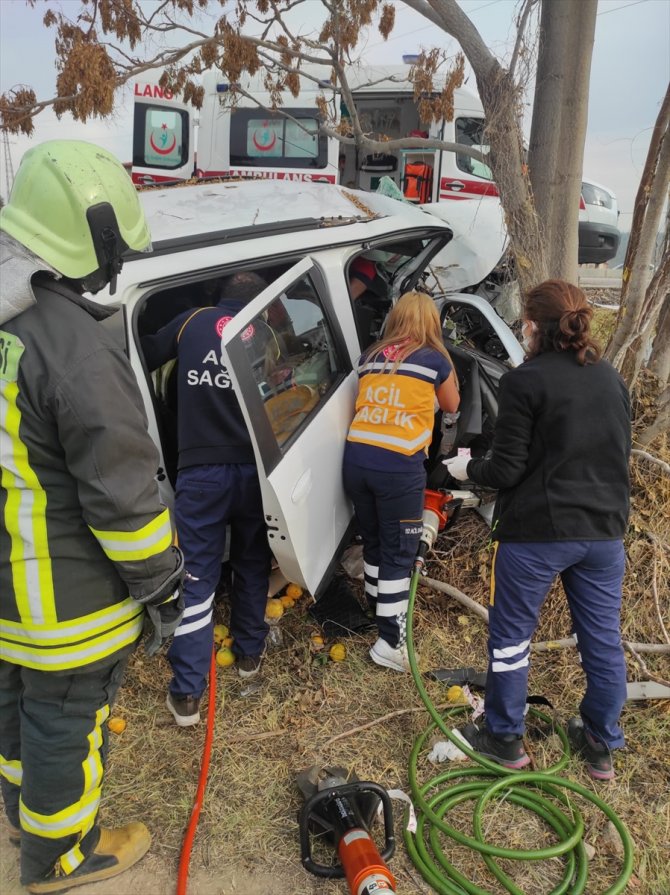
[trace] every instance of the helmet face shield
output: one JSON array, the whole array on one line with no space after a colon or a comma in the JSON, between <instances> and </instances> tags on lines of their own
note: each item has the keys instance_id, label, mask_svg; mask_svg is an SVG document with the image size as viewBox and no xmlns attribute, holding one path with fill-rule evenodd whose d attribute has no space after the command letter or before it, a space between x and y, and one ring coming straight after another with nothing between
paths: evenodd
<instances>
[{"instance_id":1,"label":"helmet face shield","mask_svg":"<svg viewBox=\"0 0 670 895\"><path fill-rule=\"evenodd\" d=\"M61 140L43 143L28 151L23 157L8 204L0 213L0 227L66 277L97 286L96 291L115 279L122 266L121 255L128 250L144 251L150 248L150 235L138 195L127 172L112 154L90 143Z\"/></svg>"}]
</instances>

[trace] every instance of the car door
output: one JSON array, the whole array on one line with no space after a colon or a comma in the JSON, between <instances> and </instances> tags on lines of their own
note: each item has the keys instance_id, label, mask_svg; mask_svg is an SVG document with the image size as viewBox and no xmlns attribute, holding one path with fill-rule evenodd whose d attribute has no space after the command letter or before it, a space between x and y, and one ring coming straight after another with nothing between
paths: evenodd
<instances>
[{"instance_id":1,"label":"car door","mask_svg":"<svg viewBox=\"0 0 670 895\"><path fill-rule=\"evenodd\" d=\"M222 351L251 436L259 472L269 543L284 575L318 596L325 586L350 535L353 511L343 491L341 470L345 440L354 409L356 378L337 317L352 313L348 302L334 310L323 274L308 257L283 274L226 325L222 333ZM263 331L265 348L259 352L256 333Z\"/></svg>"}]
</instances>

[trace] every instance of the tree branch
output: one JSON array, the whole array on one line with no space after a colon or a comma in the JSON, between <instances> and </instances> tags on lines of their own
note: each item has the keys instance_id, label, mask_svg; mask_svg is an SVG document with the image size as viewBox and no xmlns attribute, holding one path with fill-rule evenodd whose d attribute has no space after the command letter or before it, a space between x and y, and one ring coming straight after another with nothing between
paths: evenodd
<instances>
[{"instance_id":1,"label":"tree branch","mask_svg":"<svg viewBox=\"0 0 670 895\"><path fill-rule=\"evenodd\" d=\"M668 475L670 475L670 464L654 456L643 450L633 448L630 453L658 466Z\"/></svg>"}]
</instances>

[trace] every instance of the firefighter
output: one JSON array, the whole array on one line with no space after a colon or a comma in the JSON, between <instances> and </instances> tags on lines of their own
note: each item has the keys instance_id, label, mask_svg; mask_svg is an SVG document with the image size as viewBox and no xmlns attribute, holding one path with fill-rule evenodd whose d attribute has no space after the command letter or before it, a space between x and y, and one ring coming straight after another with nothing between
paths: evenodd
<instances>
[{"instance_id":1,"label":"firefighter","mask_svg":"<svg viewBox=\"0 0 670 895\"><path fill-rule=\"evenodd\" d=\"M549 280L530 290L525 301L523 330L527 352L524 363L501 378L498 413L491 456L470 460L460 457L445 461L452 476L499 490L494 517L495 548L491 585L485 727L468 726L462 731L474 749L508 768L519 769L530 763L522 742L531 642L544 600L557 574L561 577L571 614L587 685L579 716L568 723L568 734L574 749L584 758L591 777L607 781L614 776L611 751L625 745L619 719L626 696L626 667L619 628L624 560L623 538L629 511L629 462L631 431L629 396L622 378L600 355L600 349L589 334L592 311L581 289L560 280Z\"/></svg>"},{"instance_id":2,"label":"firefighter","mask_svg":"<svg viewBox=\"0 0 670 895\"><path fill-rule=\"evenodd\" d=\"M262 278L253 272L240 272L223 281L218 305L178 315L171 323L141 341L148 367L153 370L177 356L178 430L178 470L175 513L179 542L185 556L185 613L168 654L174 675L165 701L178 726L187 727L200 723L199 703L205 689L213 643L213 603L226 545L226 528L230 527L230 564L233 573L230 626L239 677L252 678L260 670L268 627L264 620L271 559L257 469L250 437L221 351L221 335L226 324L267 285ZM262 376L269 356L281 354L276 334L266 322L257 318L241 336L251 356L254 369Z\"/></svg>"},{"instance_id":3,"label":"firefighter","mask_svg":"<svg viewBox=\"0 0 670 895\"><path fill-rule=\"evenodd\" d=\"M458 384L448 353L442 341L439 316L433 298L423 293L411 292L402 296L388 316L384 337L364 352L358 363L359 384L355 415L348 434L344 457L344 488L353 502L363 547L366 598L376 616L379 638L370 650L371 659L379 665L403 672L409 670L406 643L406 621L410 575L421 535L426 474L424 463L432 436L436 400L443 411L455 412L459 404Z\"/></svg>"},{"instance_id":4,"label":"firefighter","mask_svg":"<svg viewBox=\"0 0 670 895\"><path fill-rule=\"evenodd\" d=\"M8 204L0 214L0 397L1 401L0 580L0 774L11 839L20 846L21 881L31 893L48 893L117 875L140 859L151 844L148 829L138 821L113 830L97 823L107 748L107 718L130 654L141 636L146 606L154 626L150 649L154 652L180 621L182 555L173 545L169 514L160 502L155 477L158 461L134 375L123 351L99 322L111 313L82 296L115 283L125 250L146 250L151 239L135 189L121 164L105 150L84 142L52 140L24 154Z\"/></svg>"}]
</instances>

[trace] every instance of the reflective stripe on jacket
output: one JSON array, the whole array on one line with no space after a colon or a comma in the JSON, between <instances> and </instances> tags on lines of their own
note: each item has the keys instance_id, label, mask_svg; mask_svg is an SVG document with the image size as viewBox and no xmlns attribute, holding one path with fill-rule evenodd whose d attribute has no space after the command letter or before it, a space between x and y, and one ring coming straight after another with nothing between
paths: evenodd
<instances>
[{"instance_id":1,"label":"reflective stripe on jacket","mask_svg":"<svg viewBox=\"0 0 670 895\"><path fill-rule=\"evenodd\" d=\"M364 357L358 368L360 380L355 415L348 434L348 440L383 448L409 456L427 447L431 441L434 416L436 386L441 382L436 367L408 360L399 364L395 370L392 361L379 360L367 361Z\"/></svg>"},{"instance_id":2,"label":"reflective stripe on jacket","mask_svg":"<svg viewBox=\"0 0 670 895\"><path fill-rule=\"evenodd\" d=\"M141 633L144 612L136 600L154 592L170 575L175 567L169 512L160 504L155 479L159 456L148 434L146 419L134 374L123 352L98 321L109 313L44 275L37 275L34 307L0 324L0 449L2 469L0 495L0 658L29 667L58 671L94 664L133 644Z\"/></svg>"}]
</instances>

